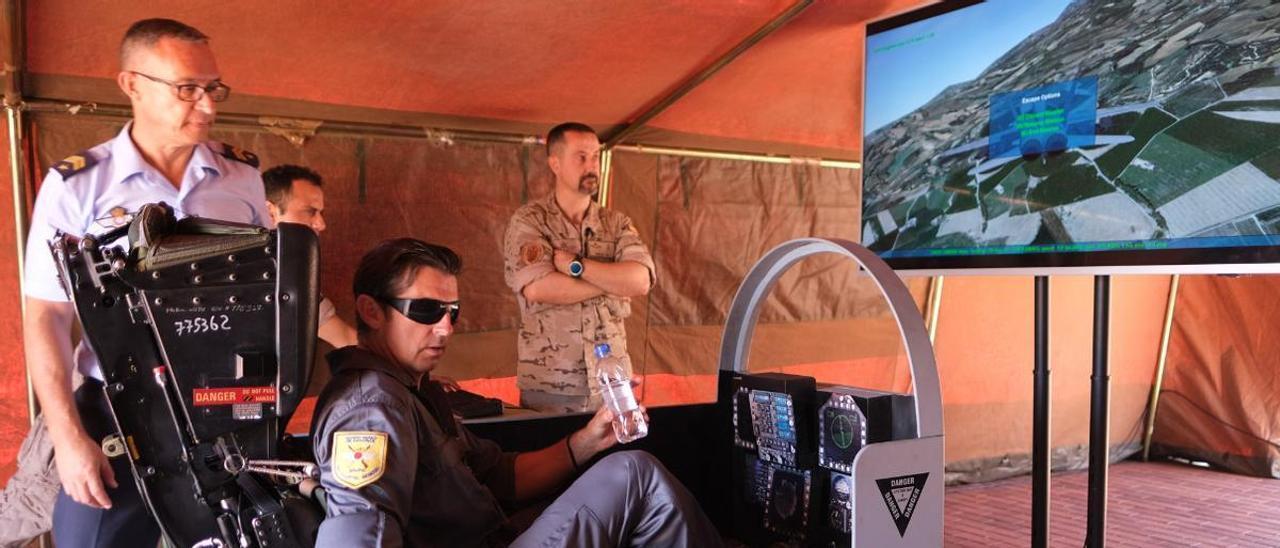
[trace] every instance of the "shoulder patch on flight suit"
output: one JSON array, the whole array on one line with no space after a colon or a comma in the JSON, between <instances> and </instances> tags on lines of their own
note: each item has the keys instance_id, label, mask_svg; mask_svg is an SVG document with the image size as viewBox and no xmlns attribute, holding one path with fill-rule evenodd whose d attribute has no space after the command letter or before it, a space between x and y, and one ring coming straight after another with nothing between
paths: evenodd
<instances>
[{"instance_id":1,"label":"shoulder patch on flight suit","mask_svg":"<svg viewBox=\"0 0 1280 548\"><path fill-rule=\"evenodd\" d=\"M333 476L340 484L349 488L356 489L377 481L385 473L388 434L382 432L368 431L340 431L333 434L331 466Z\"/></svg>"},{"instance_id":2,"label":"shoulder patch on flight suit","mask_svg":"<svg viewBox=\"0 0 1280 548\"><path fill-rule=\"evenodd\" d=\"M60 174L64 180L91 167L97 163L97 159L88 150L84 150L65 158L52 166L52 169Z\"/></svg>"},{"instance_id":3,"label":"shoulder patch on flight suit","mask_svg":"<svg viewBox=\"0 0 1280 548\"><path fill-rule=\"evenodd\" d=\"M247 164L254 168L258 168L260 164L260 160L256 154L227 143L221 143L222 146L221 155L227 158Z\"/></svg>"}]
</instances>

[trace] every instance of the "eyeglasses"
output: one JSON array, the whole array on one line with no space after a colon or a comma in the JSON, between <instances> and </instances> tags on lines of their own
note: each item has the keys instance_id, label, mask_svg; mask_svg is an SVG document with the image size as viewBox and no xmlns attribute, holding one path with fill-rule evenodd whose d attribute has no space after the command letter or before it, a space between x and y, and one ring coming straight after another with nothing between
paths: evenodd
<instances>
[{"instance_id":1,"label":"eyeglasses","mask_svg":"<svg viewBox=\"0 0 1280 548\"><path fill-rule=\"evenodd\" d=\"M133 74L143 77L155 82L167 85L175 89L178 99L189 102L197 102L207 94L212 101L221 102L227 99L231 91L230 87L220 82L216 82L205 86L193 83L181 84L158 78L136 71L127 71Z\"/></svg>"},{"instance_id":2,"label":"eyeglasses","mask_svg":"<svg viewBox=\"0 0 1280 548\"><path fill-rule=\"evenodd\" d=\"M396 309L409 319L425 325L433 325L441 321L447 312L452 323L456 323L460 313L460 306L459 301L447 302L429 298L410 299L380 298L381 302Z\"/></svg>"}]
</instances>

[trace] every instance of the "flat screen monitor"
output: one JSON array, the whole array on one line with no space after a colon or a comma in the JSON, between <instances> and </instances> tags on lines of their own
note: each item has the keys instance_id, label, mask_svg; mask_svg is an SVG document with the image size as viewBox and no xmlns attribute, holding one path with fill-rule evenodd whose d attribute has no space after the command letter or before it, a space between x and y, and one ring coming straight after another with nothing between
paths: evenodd
<instances>
[{"instance_id":1,"label":"flat screen monitor","mask_svg":"<svg viewBox=\"0 0 1280 548\"><path fill-rule=\"evenodd\" d=\"M966 0L945 2L869 24L865 43L862 242L896 269L956 273L999 273L1252 272L1280 272L1280 33L1280 6L1268 0L1207 1Z\"/></svg>"}]
</instances>

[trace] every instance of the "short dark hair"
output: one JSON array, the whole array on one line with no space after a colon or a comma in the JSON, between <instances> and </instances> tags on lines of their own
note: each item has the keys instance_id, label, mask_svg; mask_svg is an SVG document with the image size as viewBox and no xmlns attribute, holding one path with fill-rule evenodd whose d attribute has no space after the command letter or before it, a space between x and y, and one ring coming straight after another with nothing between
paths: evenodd
<instances>
[{"instance_id":1,"label":"short dark hair","mask_svg":"<svg viewBox=\"0 0 1280 548\"><path fill-rule=\"evenodd\" d=\"M356 270L353 282L353 292L356 297L367 295L377 300L392 298L407 287L410 281L421 268L428 267L453 276L458 276L463 268L460 257L449 248L412 238L399 238L384 241L363 256ZM370 328L357 313L357 327L359 332L366 333Z\"/></svg>"},{"instance_id":2,"label":"short dark hair","mask_svg":"<svg viewBox=\"0 0 1280 548\"><path fill-rule=\"evenodd\" d=\"M553 127L548 133L546 137L546 151L549 156L553 155L554 148L562 144L565 140L565 134L569 132L586 133L598 136L597 132L591 126L578 122L566 122Z\"/></svg>"},{"instance_id":3,"label":"short dark hair","mask_svg":"<svg viewBox=\"0 0 1280 548\"><path fill-rule=\"evenodd\" d=\"M209 37L194 27L172 19L153 18L140 20L132 24L125 33L120 46L120 57L121 67L125 65L128 55L139 46L151 47L164 38L172 38L189 42L208 43Z\"/></svg>"},{"instance_id":4,"label":"short dark hair","mask_svg":"<svg viewBox=\"0 0 1280 548\"><path fill-rule=\"evenodd\" d=\"M291 195L292 185L295 180L304 180L318 187L323 187L323 182L321 176L311 169L301 166L289 164L282 164L273 167L263 172L262 177L266 199L282 211L287 210L287 203Z\"/></svg>"}]
</instances>

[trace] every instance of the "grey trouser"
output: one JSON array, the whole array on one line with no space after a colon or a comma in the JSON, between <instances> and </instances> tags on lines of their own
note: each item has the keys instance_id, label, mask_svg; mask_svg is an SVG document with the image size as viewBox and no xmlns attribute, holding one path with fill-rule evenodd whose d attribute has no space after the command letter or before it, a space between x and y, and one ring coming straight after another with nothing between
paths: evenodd
<instances>
[{"instance_id":1,"label":"grey trouser","mask_svg":"<svg viewBox=\"0 0 1280 548\"><path fill-rule=\"evenodd\" d=\"M675 479L657 459L643 451L626 451L609 455L586 471L534 521L530 527L510 545L515 548L535 547L601 547L605 546L716 547L722 544L719 534L686 488Z\"/></svg>"},{"instance_id":2,"label":"grey trouser","mask_svg":"<svg viewBox=\"0 0 1280 548\"><path fill-rule=\"evenodd\" d=\"M555 413L594 412L599 408L602 402L601 396L597 393L590 396L561 395L538 391L520 389L520 406L542 412Z\"/></svg>"},{"instance_id":3,"label":"grey trouser","mask_svg":"<svg viewBox=\"0 0 1280 548\"><path fill-rule=\"evenodd\" d=\"M32 539L51 530L53 509L60 487L60 483L53 457L53 444L45 426L43 415L37 415L35 423L29 431L18 453L17 470L0 493L0 548L18 548L26 545Z\"/></svg>"}]
</instances>

